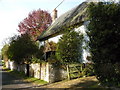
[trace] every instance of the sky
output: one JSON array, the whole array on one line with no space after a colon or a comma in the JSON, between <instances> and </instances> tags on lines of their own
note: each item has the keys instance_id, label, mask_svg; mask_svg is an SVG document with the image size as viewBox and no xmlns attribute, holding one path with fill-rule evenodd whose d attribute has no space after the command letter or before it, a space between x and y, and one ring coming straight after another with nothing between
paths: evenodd
<instances>
[{"instance_id":1,"label":"sky","mask_svg":"<svg viewBox=\"0 0 120 90\"><path fill-rule=\"evenodd\" d=\"M51 13L56 6L63 1L63 0L0 0L0 49L2 48L6 41L7 43L8 39L9 38L17 34L18 34L18 24L25 18L26 18L31 11L39 9L46 10L50 13ZM57 8L58 12L58 16L59 16L72 8L73 8L78 5L82 2L86 0L64 0L65 1Z\"/></svg>"}]
</instances>

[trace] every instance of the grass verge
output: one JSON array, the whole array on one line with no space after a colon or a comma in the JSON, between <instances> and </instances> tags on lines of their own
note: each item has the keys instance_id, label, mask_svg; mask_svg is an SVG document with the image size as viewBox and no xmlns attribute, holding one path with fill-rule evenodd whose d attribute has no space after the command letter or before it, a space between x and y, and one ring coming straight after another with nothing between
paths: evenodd
<instances>
[{"instance_id":1,"label":"grass verge","mask_svg":"<svg viewBox=\"0 0 120 90\"><path fill-rule=\"evenodd\" d=\"M8 72L12 75L16 76L22 79L23 81L28 82L34 83L39 85L43 85L49 83L43 80L41 80L37 78L32 77L28 77L23 73L25 72L18 72L20 71L6 69L7 71Z\"/></svg>"}]
</instances>

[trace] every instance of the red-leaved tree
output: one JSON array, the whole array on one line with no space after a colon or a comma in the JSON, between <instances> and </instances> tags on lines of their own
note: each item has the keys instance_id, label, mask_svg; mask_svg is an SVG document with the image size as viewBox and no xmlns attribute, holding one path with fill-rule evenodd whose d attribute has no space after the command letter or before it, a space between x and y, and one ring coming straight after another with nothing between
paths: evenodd
<instances>
[{"instance_id":1,"label":"red-leaved tree","mask_svg":"<svg viewBox=\"0 0 120 90\"><path fill-rule=\"evenodd\" d=\"M42 32L47 29L48 26L52 23L52 19L50 15L47 11L39 9L37 10L35 10L29 13L28 17L23 20L23 21L19 23L18 28L19 26L19 30L18 31L22 34L26 34L26 33L30 35L32 38L33 39L35 40L37 37L38 36L42 33L40 32Z\"/></svg>"}]
</instances>

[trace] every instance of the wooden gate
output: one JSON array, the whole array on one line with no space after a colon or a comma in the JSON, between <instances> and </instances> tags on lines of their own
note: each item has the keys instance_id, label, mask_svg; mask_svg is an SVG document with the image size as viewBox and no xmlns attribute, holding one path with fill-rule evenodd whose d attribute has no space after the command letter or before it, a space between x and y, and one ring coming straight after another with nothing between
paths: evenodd
<instances>
[{"instance_id":1,"label":"wooden gate","mask_svg":"<svg viewBox=\"0 0 120 90\"><path fill-rule=\"evenodd\" d=\"M83 70L85 67L85 65L83 64L69 64L71 65L67 65L68 79L69 80L75 78L77 78L82 77L84 73Z\"/></svg>"}]
</instances>

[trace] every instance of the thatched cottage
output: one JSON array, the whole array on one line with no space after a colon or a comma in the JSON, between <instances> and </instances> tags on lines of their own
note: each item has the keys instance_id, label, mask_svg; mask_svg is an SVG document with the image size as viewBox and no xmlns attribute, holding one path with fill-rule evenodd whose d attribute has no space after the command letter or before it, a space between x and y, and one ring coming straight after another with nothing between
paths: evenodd
<instances>
[{"instance_id":1,"label":"thatched cottage","mask_svg":"<svg viewBox=\"0 0 120 90\"><path fill-rule=\"evenodd\" d=\"M63 33L64 35L65 29L66 28L70 28L76 31L80 31L81 35L82 33L84 37L83 47L86 47L86 42L90 41L89 40L88 36L87 38L87 34L86 32L87 28L86 28L89 22L88 20L87 22L88 17L87 19L88 15L87 12L88 2L84 2L74 8L68 11L59 17L57 19L57 12L56 8L54 11L54 15L53 18L55 19L52 24L52 25L48 27L48 29L41 34L38 38L39 41L41 42L45 41L45 42L47 41L48 42L52 41L57 43L62 35ZM85 48L87 49L83 49L82 55L83 63L86 62L84 63L88 62L87 57L90 56L89 49L90 48ZM49 49L48 52L46 50L45 54L46 52L46 56L49 51L50 53Z\"/></svg>"},{"instance_id":2,"label":"thatched cottage","mask_svg":"<svg viewBox=\"0 0 120 90\"><path fill-rule=\"evenodd\" d=\"M89 47L87 47L87 42L89 41L89 37L88 37L86 32L87 30L87 25L89 24L87 11L88 5L90 3L86 2L84 2L79 5L68 11L59 17L57 19L57 12L56 8L54 11L53 20L54 20L52 24L51 23L51 27L50 25L47 30L42 33L38 38L37 40L41 43L45 43L43 44L45 47L45 52L44 50L45 59L48 59L50 53L55 53L55 47L53 50L51 47L50 41L51 43L51 41L57 43L62 35L65 33L65 29L68 28L70 28L76 31L76 32L80 32L80 34L83 34L83 41L82 48L83 46L82 53L82 61L79 62L84 63L90 63L92 62L87 59L89 59L88 57L90 56ZM62 80L67 77L68 73L68 72L60 68L53 67L51 70L51 64L48 64L47 69L49 70L47 70L49 74L46 75L48 75L47 80L47 81L52 82L59 81L57 80Z\"/></svg>"}]
</instances>

